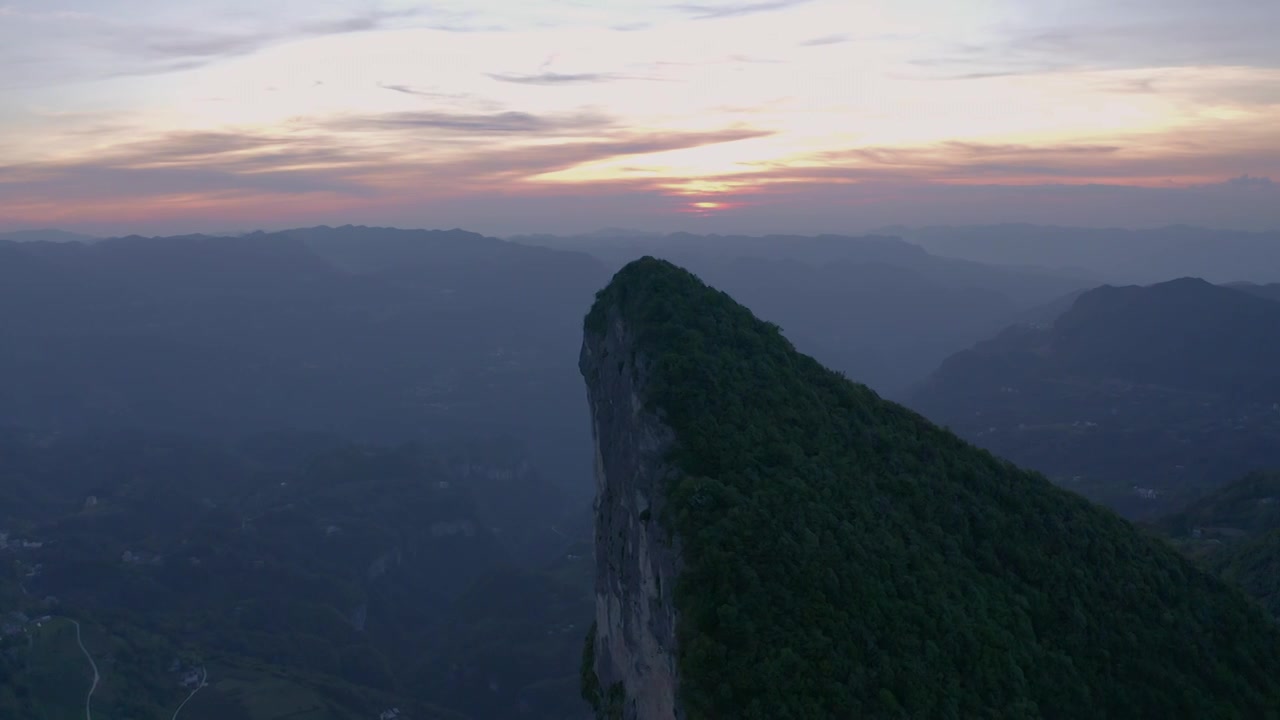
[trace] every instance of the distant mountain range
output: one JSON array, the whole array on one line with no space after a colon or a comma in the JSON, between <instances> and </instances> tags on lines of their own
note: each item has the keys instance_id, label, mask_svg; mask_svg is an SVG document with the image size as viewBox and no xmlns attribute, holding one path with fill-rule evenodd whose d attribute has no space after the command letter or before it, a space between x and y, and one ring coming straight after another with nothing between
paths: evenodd
<instances>
[{"instance_id":1,"label":"distant mountain range","mask_svg":"<svg viewBox=\"0 0 1280 720\"><path fill-rule=\"evenodd\" d=\"M966 346L1049 300L1083 286L1082 278L939 258L894 238L673 236L571 239L556 249L489 238L460 230L416 231L346 226L312 228L230 237L113 238L92 244L0 241L0 338L16 350L0 359L0 422L70 430L107 424L224 433L290 428L335 432L369 440L399 442L428 433L505 433L525 439L543 471L586 493L590 444L576 395L572 357L580 310L613 268L640 252L678 258L751 301L803 348L885 393L900 393L957 348Z\"/></svg>"},{"instance_id":2,"label":"distant mountain range","mask_svg":"<svg viewBox=\"0 0 1280 720\"><path fill-rule=\"evenodd\" d=\"M995 225L910 227L889 225L872 233L872 237L899 239L928 250L936 258L962 259L981 264L1014 267L1078 280L1080 287L1104 284L1146 284L1193 275L1217 283L1241 282L1270 283L1278 281L1272 268L1280 267L1280 231L1250 232L1183 226L1143 229L1097 228L1003 224ZM512 242L591 252L615 266L635 258L635 252L647 248L664 257L671 249L724 252L733 257L745 255L761 257L864 262L888 261L897 264L904 258L875 257L867 253L866 242L856 249L846 247L832 255L830 245L849 245L847 236L746 238L736 236L673 234L626 228L606 228L576 235L518 234L506 238ZM55 229L34 229L0 233L0 239L18 242L95 242L98 237ZM823 237L829 241L827 252L789 246L802 239L821 246ZM264 234L260 232L212 233L208 237L238 237ZM688 253L682 252L679 259L688 260Z\"/></svg>"},{"instance_id":3,"label":"distant mountain range","mask_svg":"<svg viewBox=\"0 0 1280 720\"><path fill-rule=\"evenodd\" d=\"M1099 278L1100 282L1149 284L1184 276L1198 276L1216 283L1240 281L1275 282L1280 262L1280 231L1260 232L1228 231L1186 226L1133 230L1005 224L984 226L888 227L879 232L901 237L939 255L995 264L1025 265L1074 270Z\"/></svg>"},{"instance_id":4,"label":"distant mountain range","mask_svg":"<svg viewBox=\"0 0 1280 720\"><path fill-rule=\"evenodd\" d=\"M1079 295L1068 310L1047 326L1017 325L948 359L914 395L912 405L969 439L1134 516L1151 516L1179 507L1197 495L1255 469L1280 467L1280 303L1248 292L1189 278L1143 287L1102 287Z\"/></svg>"},{"instance_id":5,"label":"distant mountain range","mask_svg":"<svg viewBox=\"0 0 1280 720\"><path fill-rule=\"evenodd\" d=\"M612 270L646 254L676 262L748 303L764 318L779 324L791 339L817 358L888 395L897 396L957 348L967 346L1043 304L1072 291L1098 284L1088 275L992 265L937 256L907 242L888 236L737 236L677 234L639 236L628 231L603 231L586 236L518 236L519 241L592 254Z\"/></svg>"},{"instance_id":6,"label":"distant mountain range","mask_svg":"<svg viewBox=\"0 0 1280 720\"><path fill-rule=\"evenodd\" d=\"M893 237L664 235L614 228L574 237L522 236L515 243L459 230L421 231L345 226L251 233L237 237L116 238L90 244L0 241L0 339L15 350L0 357L0 422L70 431L107 425L228 434L286 429L332 432L368 441L399 442L426 436L504 435L525 442L537 467L582 503L589 490L589 434L578 407L571 359L582 305L624 263L647 253L678 262L749 303L803 350L886 396L910 401L967 436L1065 481L1083 482L1086 493L1134 512L1156 511L1194 489L1240 475L1269 454L1247 445L1250 432L1212 433L1237 459L1212 472L1189 459L1167 462L1111 458L1118 445L1090 446L1094 462L1075 445L1062 445L1049 426L1147 414L1146 433L1173 432L1153 420L1166 411L1183 432L1202 414L1220 427L1252 426L1269 416L1264 405L1200 410L1200 380L1240 381L1236 391L1259 403L1258 367L1245 367L1269 325L1229 303L1180 318L1197 286L1186 281L1154 293L1149 308L1135 289L1098 289L1094 273L1009 266L946 257ZM1251 262L1259 282L1238 284L1217 294L1256 307L1279 294L1258 255L1223 253L1235 263ZM1090 402L1075 397L1062 408L1031 406L1081 386L1079 376L1110 377L1124 367L1123 382L1136 386L1112 408L1112 386L1090 378ZM1025 411L993 392L1030 373L1040 378ZM1168 236L1136 234L1129 245L1181 247ZM912 396L911 389L940 367L932 393ZM943 364L949 356L1011 326L1019 327ZM1206 243L1188 229L1194 254ZM1052 383L1057 374L1072 377L1072 384ZM1032 360L1052 347L1051 361ZM1148 489L1167 499L1150 503ZM1179 338L1201 338L1183 348Z\"/></svg>"},{"instance_id":7,"label":"distant mountain range","mask_svg":"<svg viewBox=\"0 0 1280 720\"><path fill-rule=\"evenodd\" d=\"M39 429L72 431L108 427L133 427L225 436L281 430L321 431L369 441L402 442L425 437L505 436L520 439L542 472L585 503L590 465L588 427L574 396L580 394L571 360L581 309L608 276L602 264L587 255L519 245L460 231L435 233L347 227L314 229L237 237L116 238L90 244L0 242L0 342L12 350L0 356L0 422Z\"/></svg>"},{"instance_id":8,"label":"distant mountain range","mask_svg":"<svg viewBox=\"0 0 1280 720\"><path fill-rule=\"evenodd\" d=\"M0 241L23 242L94 242L100 238L93 236L53 229L35 229L6 232L0 233Z\"/></svg>"},{"instance_id":9,"label":"distant mountain range","mask_svg":"<svg viewBox=\"0 0 1280 720\"><path fill-rule=\"evenodd\" d=\"M1280 283L1259 284L1243 282L1237 283L1229 283L1228 287L1269 299L1280 301Z\"/></svg>"}]
</instances>

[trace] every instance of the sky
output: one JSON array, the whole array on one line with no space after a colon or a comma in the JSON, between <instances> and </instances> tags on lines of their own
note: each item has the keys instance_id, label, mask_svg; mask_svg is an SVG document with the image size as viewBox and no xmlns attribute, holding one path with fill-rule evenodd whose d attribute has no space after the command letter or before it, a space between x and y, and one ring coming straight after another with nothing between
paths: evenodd
<instances>
[{"instance_id":1,"label":"sky","mask_svg":"<svg viewBox=\"0 0 1280 720\"><path fill-rule=\"evenodd\" d=\"M714 232L859 232L882 226L1011 222L1142 227L1181 223L1240 229L1280 229L1280 3L1260 0L713 0L665 3L659 0L0 0L0 231L49 226L98 234L212 232L344 223L470 229L485 233L584 232L607 226Z\"/></svg>"}]
</instances>

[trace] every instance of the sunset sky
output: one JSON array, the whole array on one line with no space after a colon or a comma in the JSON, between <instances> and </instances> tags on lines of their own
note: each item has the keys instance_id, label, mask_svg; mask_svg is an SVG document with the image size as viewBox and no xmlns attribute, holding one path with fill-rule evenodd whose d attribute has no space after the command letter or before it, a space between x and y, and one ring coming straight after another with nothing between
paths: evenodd
<instances>
[{"instance_id":1,"label":"sunset sky","mask_svg":"<svg viewBox=\"0 0 1280 720\"><path fill-rule=\"evenodd\" d=\"M739 0L664 4L647 0L220 0L0 0L0 230L52 226L101 234L227 231L348 222L413 227L462 227L488 233L588 231L603 226L730 232L855 232L886 225L1022 221L1086 225L1148 226L1181 223L1255 229L1280 228L1280 1L1254 0Z\"/></svg>"}]
</instances>

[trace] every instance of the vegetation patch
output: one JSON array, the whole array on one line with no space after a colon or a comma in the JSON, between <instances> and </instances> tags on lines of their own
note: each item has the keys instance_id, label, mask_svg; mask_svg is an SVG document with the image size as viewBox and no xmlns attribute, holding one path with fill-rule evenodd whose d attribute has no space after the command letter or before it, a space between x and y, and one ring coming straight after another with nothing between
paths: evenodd
<instances>
[{"instance_id":1,"label":"vegetation patch","mask_svg":"<svg viewBox=\"0 0 1280 720\"><path fill-rule=\"evenodd\" d=\"M796 352L777 328L672 264L646 257L625 267L601 293L584 323L588 336L603 334L611 317L620 317L653 364L647 399L678 437L671 461L682 471L670 482L667 514L683 545L685 568L676 589L682 701L690 719L803 720L826 717L1047 718L1100 717L1275 717L1280 703L1280 632L1240 592L1201 572L1165 544L1148 537L1114 514L992 456Z\"/></svg>"}]
</instances>

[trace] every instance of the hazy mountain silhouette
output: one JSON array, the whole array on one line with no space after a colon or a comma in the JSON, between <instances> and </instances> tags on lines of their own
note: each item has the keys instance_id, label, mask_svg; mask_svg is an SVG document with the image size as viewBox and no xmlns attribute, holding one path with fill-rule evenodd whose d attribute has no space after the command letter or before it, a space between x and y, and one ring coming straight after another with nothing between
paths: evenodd
<instances>
[{"instance_id":1,"label":"hazy mountain silhouette","mask_svg":"<svg viewBox=\"0 0 1280 720\"><path fill-rule=\"evenodd\" d=\"M294 429L326 431L369 440L402 441L427 433L499 433L528 440L543 472L587 493L586 426L571 396L576 382L570 358L582 303L608 277L609 267L645 247L662 249L751 301L803 348L884 392L895 392L924 377L941 359L1017 318L1018 313L1077 288L1078 279L933 257L919 248L891 238L744 238L682 235L620 240L595 235L568 243L596 254L519 244L462 231L415 231L347 226L310 228L232 237L115 238L97 243L1 243L0 331L16 350L0 360L0 420L37 427L83 429L105 424L225 433Z\"/></svg>"},{"instance_id":2,"label":"hazy mountain silhouette","mask_svg":"<svg viewBox=\"0 0 1280 720\"><path fill-rule=\"evenodd\" d=\"M1272 300L1280 301L1280 283L1260 284L1242 282L1237 283L1229 283L1228 287Z\"/></svg>"},{"instance_id":3,"label":"hazy mountain silhouette","mask_svg":"<svg viewBox=\"0 0 1280 720\"><path fill-rule=\"evenodd\" d=\"M0 241L25 242L94 242L100 238L94 236L54 229L32 229L6 232L0 233Z\"/></svg>"},{"instance_id":4,"label":"hazy mountain silhouette","mask_svg":"<svg viewBox=\"0 0 1280 720\"><path fill-rule=\"evenodd\" d=\"M1146 287L1102 287L1083 294L1049 327L1017 326L948 359L913 396L913 405L973 441L1134 515L1165 511L1206 490L1255 469L1280 466L1280 303L1190 277Z\"/></svg>"},{"instance_id":5,"label":"hazy mountain silhouette","mask_svg":"<svg viewBox=\"0 0 1280 720\"><path fill-rule=\"evenodd\" d=\"M790 339L822 361L887 394L898 395L932 370L943 358L1021 317L1022 313L1076 289L1097 283L1075 274L993 266L931 255L921 248L892 237L802 236L728 236L679 233L662 236L607 235L575 236L520 236L521 241L591 253L614 269L641 256L654 255L681 264L751 305L762 317L780 324Z\"/></svg>"},{"instance_id":6,"label":"hazy mountain silhouette","mask_svg":"<svg viewBox=\"0 0 1280 720\"><path fill-rule=\"evenodd\" d=\"M1109 283L1153 283L1184 276L1198 276L1217 283L1237 281L1274 282L1280 263L1280 231L1262 232L1227 231L1185 226L1141 230L1080 228L1018 224L1003 225L909 228L897 227L886 229L940 255L990 263L1080 269Z\"/></svg>"},{"instance_id":7,"label":"hazy mountain silhouette","mask_svg":"<svg viewBox=\"0 0 1280 720\"><path fill-rule=\"evenodd\" d=\"M425 436L505 435L526 441L540 468L556 482L585 498L590 463L579 451L590 443L580 405L569 400L579 385L569 357L577 340L577 316L608 272L588 256L524 246L493 239L347 227L239 237L118 238L92 244L0 243L0 275L14 282L0 283L0 337L11 350L0 358L0 423L65 430L121 426L231 435L283 429L332 432L355 439L397 442Z\"/></svg>"}]
</instances>

